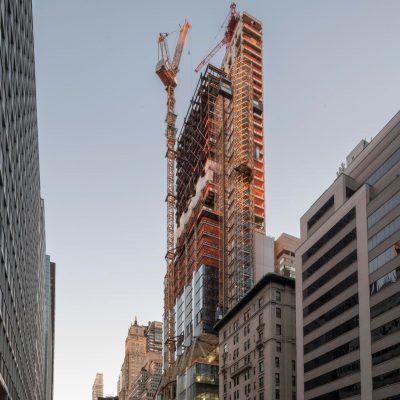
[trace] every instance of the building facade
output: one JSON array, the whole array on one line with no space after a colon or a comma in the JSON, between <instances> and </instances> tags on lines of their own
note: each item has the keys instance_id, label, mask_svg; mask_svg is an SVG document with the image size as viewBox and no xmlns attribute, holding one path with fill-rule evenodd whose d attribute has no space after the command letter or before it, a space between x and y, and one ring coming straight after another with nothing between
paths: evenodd
<instances>
[{"instance_id":1,"label":"building facade","mask_svg":"<svg viewBox=\"0 0 400 400\"><path fill-rule=\"evenodd\" d=\"M147 325L138 325L136 317L134 322L130 327L128 331L128 335L125 342L125 355L117 387L119 400L128 400L137 382L137 389L135 389L135 395L142 392L141 380L138 381L143 369L150 360L161 362L162 332L162 323L155 321L151 322Z\"/></svg>"},{"instance_id":2,"label":"building facade","mask_svg":"<svg viewBox=\"0 0 400 400\"><path fill-rule=\"evenodd\" d=\"M103 373L96 373L96 375L92 388L92 400L98 400L98 399L103 397L105 395L104 394Z\"/></svg>"},{"instance_id":3,"label":"building facade","mask_svg":"<svg viewBox=\"0 0 400 400\"><path fill-rule=\"evenodd\" d=\"M0 0L0 170L0 310L0 399L48 399L49 393L46 389L46 351L45 248L44 203L40 196L39 156L35 80L32 7L31 0L14 1Z\"/></svg>"},{"instance_id":4,"label":"building facade","mask_svg":"<svg viewBox=\"0 0 400 400\"><path fill-rule=\"evenodd\" d=\"M216 313L226 313L255 283L256 235L264 236L264 160L262 90L262 23L245 12L239 14L232 5L226 33L230 39L221 68L209 65L201 75L193 96L177 141L176 202L176 251L172 274L169 270L165 279L164 336L163 361L166 372L160 387L163 397L187 399L204 396L210 399L218 398L218 354L217 349L218 339L213 329Z\"/></svg>"},{"instance_id":5,"label":"building facade","mask_svg":"<svg viewBox=\"0 0 400 400\"><path fill-rule=\"evenodd\" d=\"M295 321L295 280L273 273L268 273L246 294L244 298L219 321L216 326L219 333L219 346L220 350L219 365L219 399L224 400L251 399L262 400L279 399L296 400L296 344Z\"/></svg>"},{"instance_id":6,"label":"building facade","mask_svg":"<svg viewBox=\"0 0 400 400\"><path fill-rule=\"evenodd\" d=\"M297 337L298 347L298 399L318 400L343 398L368 400L397 399L400 394L400 266L400 113L398 113L371 142L361 141L347 158L347 167L342 165L334 182L301 218L301 244L296 254Z\"/></svg>"},{"instance_id":7,"label":"building facade","mask_svg":"<svg viewBox=\"0 0 400 400\"><path fill-rule=\"evenodd\" d=\"M284 233L282 233L275 242L275 272L280 274L284 276L295 278L295 252L297 248L300 244L300 239L291 235Z\"/></svg>"}]
</instances>

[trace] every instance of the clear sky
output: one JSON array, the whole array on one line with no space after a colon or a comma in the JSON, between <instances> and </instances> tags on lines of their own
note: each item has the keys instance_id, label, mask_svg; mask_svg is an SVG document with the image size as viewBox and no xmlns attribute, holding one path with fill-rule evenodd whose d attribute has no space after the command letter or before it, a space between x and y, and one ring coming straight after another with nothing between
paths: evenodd
<instances>
[{"instance_id":1,"label":"clear sky","mask_svg":"<svg viewBox=\"0 0 400 400\"><path fill-rule=\"evenodd\" d=\"M42 194L46 203L47 250L57 264L55 400L89 399L96 372L104 372L106 393L115 394L118 374L123 360L124 342L129 325L137 314L140 323L162 318L164 255L166 246L165 207L166 178L164 133L165 93L153 70L157 61L157 38L160 31L174 31L186 18L193 24L182 59L176 108L180 116L184 114L197 79L194 69L223 32L217 33L228 12L230 2L226 0L63 0L33 0ZM333 180L340 164L360 139L373 137L399 109L400 91L399 15L400 1L396 0L275 0L238 1L238 8L247 10L264 22L265 113L267 233L276 237L283 231L298 235L299 218ZM172 34L170 46L172 52L177 36ZM218 64L222 54L214 60Z\"/></svg>"}]
</instances>

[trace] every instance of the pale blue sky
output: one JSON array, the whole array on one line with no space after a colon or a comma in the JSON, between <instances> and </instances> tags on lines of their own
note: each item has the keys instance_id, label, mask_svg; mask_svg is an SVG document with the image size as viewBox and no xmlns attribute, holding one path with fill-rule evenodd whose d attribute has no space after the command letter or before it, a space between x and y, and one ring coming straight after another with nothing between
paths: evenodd
<instances>
[{"instance_id":1,"label":"pale blue sky","mask_svg":"<svg viewBox=\"0 0 400 400\"><path fill-rule=\"evenodd\" d=\"M89 399L96 371L105 373L105 391L114 395L119 371L123 358L124 342L129 325L136 314L141 323L162 317L165 240L165 155L164 131L165 93L154 72L157 55L157 39L159 31L174 31L186 17L193 25L182 59L176 108L180 116L184 114L197 79L193 70L207 53L229 9L230 1L154 0L33 0L42 194L46 202L47 251L57 263L56 351L55 370L55 400ZM265 112L267 233L276 236L283 231L298 235L300 217L317 197L333 180L339 165L360 139L373 137L399 109L400 91L399 15L400 0L300 0L238 1L239 10L245 9L262 20L264 25Z\"/></svg>"}]
</instances>

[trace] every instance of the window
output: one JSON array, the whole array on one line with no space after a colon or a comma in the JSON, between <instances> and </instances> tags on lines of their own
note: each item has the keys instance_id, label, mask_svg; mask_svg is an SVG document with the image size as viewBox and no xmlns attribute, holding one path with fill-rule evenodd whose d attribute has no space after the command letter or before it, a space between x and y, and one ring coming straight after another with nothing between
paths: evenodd
<instances>
[{"instance_id":1,"label":"window","mask_svg":"<svg viewBox=\"0 0 400 400\"><path fill-rule=\"evenodd\" d=\"M334 196L332 196L314 215L314 216L310 218L311 219L307 222L307 226L308 230L324 216L331 207L333 207L334 203Z\"/></svg>"},{"instance_id":2,"label":"window","mask_svg":"<svg viewBox=\"0 0 400 400\"><path fill-rule=\"evenodd\" d=\"M379 231L368 240L368 250L370 251L394 233L400 230L400 216L399 216Z\"/></svg>"},{"instance_id":3,"label":"window","mask_svg":"<svg viewBox=\"0 0 400 400\"><path fill-rule=\"evenodd\" d=\"M277 306L276 311L276 318L281 318L281 308L278 308Z\"/></svg>"},{"instance_id":4,"label":"window","mask_svg":"<svg viewBox=\"0 0 400 400\"><path fill-rule=\"evenodd\" d=\"M358 315L352 318L332 329L324 334L320 336L308 343L304 345L304 355L311 351L334 339L343 334L359 326Z\"/></svg>"},{"instance_id":5,"label":"window","mask_svg":"<svg viewBox=\"0 0 400 400\"><path fill-rule=\"evenodd\" d=\"M275 293L275 300L279 302L281 302L281 292L278 290L276 290Z\"/></svg>"},{"instance_id":6,"label":"window","mask_svg":"<svg viewBox=\"0 0 400 400\"><path fill-rule=\"evenodd\" d=\"M302 256L302 262L304 263L316 253L327 243L334 237L355 218L356 213L354 207L325 234L305 252Z\"/></svg>"},{"instance_id":7,"label":"window","mask_svg":"<svg viewBox=\"0 0 400 400\"><path fill-rule=\"evenodd\" d=\"M325 353L320 356L309 361L304 364L304 372L308 372L316 368L318 368L327 363L338 358L346 355L354 351L359 349L359 338L356 338L332 350Z\"/></svg>"},{"instance_id":8,"label":"window","mask_svg":"<svg viewBox=\"0 0 400 400\"><path fill-rule=\"evenodd\" d=\"M322 326L331 320L335 318L354 306L358 304L358 295L357 293L352 296L336 306L327 312L308 324L303 328L304 336L308 335L310 333L316 329Z\"/></svg>"},{"instance_id":9,"label":"window","mask_svg":"<svg viewBox=\"0 0 400 400\"><path fill-rule=\"evenodd\" d=\"M261 361L259 363L259 372L261 372L259 373L264 372L264 363L265 362Z\"/></svg>"},{"instance_id":10,"label":"window","mask_svg":"<svg viewBox=\"0 0 400 400\"><path fill-rule=\"evenodd\" d=\"M380 167L378 167L376 171L370 175L366 182L367 183L372 186L373 185L380 179L392 168L400 161L400 149L398 149L387 159L386 159Z\"/></svg>"},{"instance_id":11,"label":"window","mask_svg":"<svg viewBox=\"0 0 400 400\"><path fill-rule=\"evenodd\" d=\"M259 388L263 388L264 386L264 378L265 377L261 376L259 378Z\"/></svg>"},{"instance_id":12,"label":"window","mask_svg":"<svg viewBox=\"0 0 400 400\"><path fill-rule=\"evenodd\" d=\"M360 362L358 359L357 361L350 363L324 374L305 382L304 385L305 391L308 391L332 381L342 378L360 370Z\"/></svg>"},{"instance_id":13,"label":"window","mask_svg":"<svg viewBox=\"0 0 400 400\"><path fill-rule=\"evenodd\" d=\"M381 206L379 208L369 215L368 220L368 228L370 228L392 210L397 207L400 203L400 192L398 192L390 198Z\"/></svg>"},{"instance_id":14,"label":"window","mask_svg":"<svg viewBox=\"0 0 400 400\"><path fill-rule=\"evenodd\" d=\"M248 309L244 314L244 321L247 321L248 320L250 315L250 311Z\"/></svg>"},{"instance_id":15,"label":"window","mask_svg":"<svg viewBox=\"0 0 400 400\"><path fill-rule=\"evenodd\" d=\"M275 399L280 399L280 390L279 389L275 389Z\"/></svg>"},{"instance_id":16,"label":"window","mask_svg":"<svg viewBox=\"0 0 400 400\"><path fill-rule=\"evenodd\" d=\"M361 388L360 383L358 383L338 389L320 396L314 397L310 400L333 400L342 399L355 396L356 395L360 394L361 390ZM388 400L393 400L389 398Z\"/></svg>"},{"instance_id":17,"label":"window","mask_svg":"<svg viewBox=\"0 0 400 400\"><path fill-rule=\"evenodd\" d=\"M351 265L357 261L357 250L355 250L352 252L334 266L318 279L305 289L303 291L303 300L309 296L332 279Z\"/></svg>"},{"instance_id":18,"label":"window","mask_svg":"<svg viewBox=\"0 0 400 400\"><path fill-rule=\"evenodd\" d=\"M275 357L275 367L278 368L279 368L280 364L280 360L279 357Z\"/></svg>"},{"instance_id":19,"label":"window","mask_svg":"<svg viewBox=\"0 0 400 400\"><path fill-rule=\"evenodd\" d=\"M369 272L370 274L381 268L384 265L390 261L395 257L398 255L396 250L397 246L391 246L391 247L387 249L372 260L369 263Z\"/></svg>"},{"instance_id":20,"label":"window","mask_svg":"<svg viewBox=\"0 0 400 400\"><path fill-rule=\"evenodd\" d=\"M371 319L375 318L380 315L397 306L400 304L400 297L398 293L395 293L395 294L389 297L372 307L370 310Z\"/></svg>"},{"instance_id":21,"label":"window","mask_svg":"<svg viewBox=\"0 0 400 400\"><path fill-rule=\"evenodd\" d=\"M357 271L356 271L342 281L331 289L325 293L316 300L303 309L303 316L305 317L313 312L331 300L350 287L357 283L358 279Z\"/></svg>"},{"instance_id":22,"label":"window","mask_svg":"<svg viewBox=\"0 0 400 400\"><path fill-rule=\"evenodd\" d=\"M276 343L276 350L277 352L281 352L281 343L282 342L278 341Z\"/></svg>"},{"instance_id":23,"label":"window","mask_svg":"<svg viewBox=\"0 0 400 400\"><path fill-rule=\"evenodd\" d=\"M281 325L277 324L276 327L276 335L279 335L279 337L282 333Z\"/></svg>"},{"instance_id":24,"label":"window","mask_svg":"<svg viewBox=\"0 0 400 400\"><path fill-rule=\"evenodd\" d=\"M296 360L292 360L292 371L296 371Z\"/></svg>"},{"instance_id":25,"label":"window","mask_svg":"<svg viewBox=\"0 0 400 400\"><path fill-rule=\"evenodd\" d=\"M356 234L356 228L349 233L322 256L317 260L308 268L302 273L303 282L305 281L324 265L341 251L349 244L356 239L357 235Z\"/></svg>"},{"instance_id":26,"label":"window","mask_svg":"<svg viewBox=\"0 0 400 400\"><path fill-rule=\"evenodd\" d=\"M276 386L280 386L280 377L279 373L275 373L275 384Z\"/></svg>"},{"instance_id":27,"label":"window","mask_svg":"<svg viewBox=\"0 0 400 400\"><path fill-rule=\"evenodd\" d=\"M396 369L394 370L375 377L373 377L373 389L377 389L384 386L390 385L395 383L400 382L400 369Z\"/></svg>"},{"instance_id":28,"label":"window","mask_svg":"<svg viewBox=\"0 0 400 400\"><path fill-rule=\"evenodd\" d=\"M296 376L292 375L292 386L296 386Z\"/></svg>"},{"instance_id":29,"label":"window","mask_svg":"<svg viewBox=\"0 0 400 400\"><path fill-rule=\"evenodd\" d=\"M393 345L384 349L373 354L372 355L372 364L375 365L379 364L386 361L399 356L400 354L400 343L397 343Z\"/></svg>"},{"instance_id":30,"label":"window","mask_svg":"<svg viewBox=\"0 0 400 400\"><path fill-rule=\"evenodd\" d=\"M264 392L260 392L259 395L259 400L264 400Z\"/></svg>"},{"instance_id":31,"label":"window","mask_svg":"<svg viewBox=\"0 0 400 400\"><path fill-rule=\"evenodd\" d=\"M397 318L373 330L372 329L371 336L372 342L374 342L381 339L382 338L394 333L400 331L400 318Z\"/></svg>"},{"instance_id":32,"label":"window","mask_svg":"<svg viewBox=\"0 0 400 400\"><path fill-rule=\"evenodd\" d=\"M397 267L397 268L391 271L382 277L370 284L370 292L371 296L377 293L386 287L400 280L400 267Z\"/></svg>"}]
</instances>

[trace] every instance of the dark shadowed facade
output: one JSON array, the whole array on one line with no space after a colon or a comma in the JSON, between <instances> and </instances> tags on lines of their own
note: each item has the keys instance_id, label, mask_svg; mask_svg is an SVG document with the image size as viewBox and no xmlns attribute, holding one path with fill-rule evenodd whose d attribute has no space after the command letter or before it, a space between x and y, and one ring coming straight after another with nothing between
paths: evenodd
<instances>
[{"instance_id":1,"label":"dark shadowed facade","mask_svg":"<svg viewBox=\"0 0 400 400\"><path fill-rule=\"evenodd\" d=\"M32 7L31 0L0 0L0 254L0 399L25 400L49 398L46 392L46 349L45 342L46 318L45 295L45 250L44 205L40 197L38 138L36 106Z\"/></svg>"}]
</instances>

